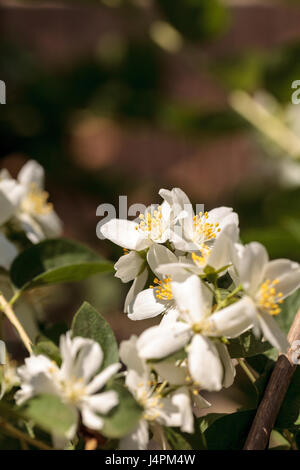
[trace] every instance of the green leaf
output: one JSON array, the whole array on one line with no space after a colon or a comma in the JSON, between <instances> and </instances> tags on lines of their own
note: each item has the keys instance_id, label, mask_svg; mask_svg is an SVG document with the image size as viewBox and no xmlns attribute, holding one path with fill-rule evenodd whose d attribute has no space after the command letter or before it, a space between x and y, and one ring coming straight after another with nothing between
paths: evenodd
<instances>
[{"instance_id":1,"label":"green leaf","mask_svg":"<svg viewBox=\"0 0 300 470\"><path fill-rule=\"evenodd\" d=\"M132 432L136 427L143 413L143 408L139 405L131 394L120 381L115 381L107 388L110 390L114 390L118 393L119 399L119 405L111 411L108 415L104 417L104 426L101 430L102 434L111 439L119 439Z\"/></svg>"},{"instance_id":2,"label":"green leaf","mask_svg":"<svg viewBox=\"0 0 300 470\"><path fill-rule=\"evenodd\" d=\"M263 342L255 337L252 331L247 331L239 337L230 340L228 346L229 353L232 358L238 358L254 356L263 353L273 347L267 342Z\"/></svg>"},{"instance_id":3,"label":"green leaf","mask_svg":"<svg viewBox=\"0 0 300 470\"><path fill-rule=\"evenodd\" d=\"M119 359L118 352L118 345L112 329L106 321L97 310L92 307L88 302L84 302L82 306L74 316L72 324L72 329L73 337L79 336L92 339L99 343L104 353L104 357L102 365L102 369L113 363L117 363Z\"/></svg>"},{"instance_id":4,"label":"green leaf","mask_svg":"<svg viewBox=\"0 0 300 470\"><path fill-rule=\"evenodd\" d=\"M226 415L222 413L211 413L199 418L195 418L194 423L194 433L190 434L184 433L183 435L193 450L207 450L207 444L205 436L205 431L217 420Z\"/></svg>"},{"instance_id":5,"label":"green leaf","mask_svg":"<svg viewBox=\"0 0 300 470\"><path fill-rule=\"evenodd\" d=\"M231 414L215 413L207 414L206 416L195 419L195 430L194 434L188 434L184 433L183 435L193 450L201 450L205 449L212 450L235 450L242 449L246 439L255 415L255 410L240 411Z\"/></svg>"},{"instance_id":6,"label":"green leaf","mask_svg":"<svg viewBox=\"0 0 300 470\"><path fill-rule=\"evenodd\" d=\"M48 357L54 361L60 366L61 364L61 358L59 349L57 345L52 341L46 337L42 335L39 335L37 339L36 344L33 348L33 351L35 355L39 355L40 354L44 355Z\"/></svg>"},{"instance_id":7,"label":"green leaf","mask_svg":"<svg viewBox=\"0 0 300 470\"><path fill-rule=\"evenodd\" d=\"M15 260L11 267L10 276L13 283L18 289L24 290L51 284L69 282L81 281L95 274L107 272L111 271L113 268L111 263L102 259L99 255L85 246L66 239L53 239L46 240L23 251Z\"/></svg>"},{"instance_id":8,"label":"green leaf","mask_svg":"<svg viewBox=\"0 0 300 470\"><path fill-rule=\"evenodd\" d=\"M246 411L240 411L222 416L218 419L214 420L204 433L208 450L237 450L242 449L248 434L255 415L255 410L248 410Z\"/></svg>"},{"instance_id":9,"label":"green leaf","mask_svg":"<svg viewBox=\"0 0 300 470\"><path fill-rule=\"evenodd\" d=\"M281 306L281 313L275 317L278 322L281 329L287 334L300 307L300 289L296 291L286 299Z\"/></svg>"},{"instance_id":10,"label":"green leaf","mask_svg":"<svg viewBox=\"0 0 300 470\"><path fill-rule=\"evenodd\" d=\"M165 427L164 430L165 435L173 451L174 450L192 450L191 444L188 441L183 433L177 428L173 428Z\"/></svg>"},{"instance_id":11,"label":"green leaf","mask_svg":"<svg viewBox=\"0 0 300 470\"><path fill-rule=\"evenodd\" d=\"M43 394L45 395L40 395L28 401L25 410L25 414L28 419L33 420L35 424L43 430L61 437L65 436L72 426L76 426L78 421L78 414L75 408L63 403L59 397L52 395Z\"/></svg>"}]
</instances>

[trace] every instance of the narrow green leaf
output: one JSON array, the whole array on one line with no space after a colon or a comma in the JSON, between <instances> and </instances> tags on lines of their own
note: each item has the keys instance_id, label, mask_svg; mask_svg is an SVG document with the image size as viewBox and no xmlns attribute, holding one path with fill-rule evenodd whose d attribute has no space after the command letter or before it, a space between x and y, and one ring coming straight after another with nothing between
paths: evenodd
<instances>
[{"instance_id":1,"label":"narrow green leaf","mask_svg":"<svg viewBox=\"0 0 300 470\"><path fill-rule=\"evenodd\" d=\"M72 324L72 329L73 337L79 336L92 339L99 343L104 353L104 359L102 365L102 369L113 363L117 363L119 359L118 352L118 345L112 329L106 321L97 310L92 307L88 302L84 302L82 306L74 316Z\"/></svg>"},{"instance_id":2,"label":"narrow green leaf","mask_svg":"<svg viewBox=\"0 0 300 470\"><path fill-rule=\"evenodd\" d=\"M165 427L164 430L165 435L173 451L174 450L192 450L191 444L188 442L184 434L177 428L173 428Z\"/></svg>"},{"instance_id":3,"label":"narrow green leaf","mask_svg":"<svg viewBox=\"0 0 300 470\"><path fill-rule=\"evenodd\" d=\"M85 246L66 239L53 239L46 240L23 251L15 260L11 267L10 276L13 283L18 289L24 290L51 284L69 282L81 281L95 274L112 271L113 268L111 263L102 259L99 255Z\"/></svg>"}]
</instances>

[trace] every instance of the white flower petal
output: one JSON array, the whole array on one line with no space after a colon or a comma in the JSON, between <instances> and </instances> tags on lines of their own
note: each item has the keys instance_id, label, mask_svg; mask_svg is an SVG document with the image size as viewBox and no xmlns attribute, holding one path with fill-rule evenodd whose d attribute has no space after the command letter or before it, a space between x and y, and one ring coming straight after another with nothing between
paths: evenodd
<instances>
[{"instance_id":1,"label":"white flower petal","mask_svg":"<svg viewBox=\"0 0 300 470\"><path fill-rule=\"evenodd\" d=\"M199 268L192 262L179 262L164 264L159 265L156 272L159 277L168 276L172 277L172 281L178 282L182 282L186 280L190 275L199 273Z\"/></svg>"},{"instance_id":2,"label":"white flower petal","mask_svg":"<svg viewBox=\"0 0 300 470\"><path fill-rule=\"evenodd\" d=\"M4 180L0 180L0 191L6 199L8 199L15 211L18 208L21 202L22 198L26 196L26 188L22 187L18 182L12 179L8 179ZM5 210L8 212L8 209Z\"/></svg>"},{"instance_id":3,"label":"white flower petal","mask_svg":"<svg viewBox=\"0 0 300 470\"><path fill-rule=\"evenodd\" d=\"M228 225L234 224L234 225L238 227L239 223L238 215L234 212L232 208L223 206L221 207L215 208L208 212L208 223L219 223L221 230Z\"/></svg>"},{"instance_id":4,"label":"white flower petal","mask_svg":"<svg viewBox=\"0 0 300 470\"><path fill-rule=\"evenodd\" d=\"M139 357L137 348L137 344L138 336L132 335L129 340L123 341L121 342L119 350L119 355L121 360L126 366L128 370L132 369L137 372L139 376L143 376L145 371L145 364L143 360Z\"/></svg>"},{"instance_id":5,"label":"white flower petal","mask_svg":"<svg viewBox=\"0 0 300 470\"><path fill-rule=\"evenodd\" d=\"M143 258L135 251L131 251L131 252L120 257L116 264L114 265L115 271L116 269L115 277L119 278L125 283L135 279L138 275L144 262Z\"/></svg>"},{"instance_id":6,"label":"white flower petal","mask_svg":"<svg viewBox=\"0 0 300 470\"><path fill-rule=\"evenodd\" d=\"M18 181L19 181L21 185L29 187L33 183L35 183L39 188L43 188L44 186L44 170L42 166L40 164L33 160L29 160L22 168L19 173L18 176Z\"/></svg>"},{"instance_id":7,"label":"white flower petal","mask_svg":"<svg viewBox=\"0 0 300 470\"><path fill-rule=\"evenodd\" d=\"M137 295L144 287L148 278L148 269L144 269L143 272L136 277L131 287L128 292L125 301L124 310L127 314L130 303L134 300L134 299Z\"/></svg>"},{"instance_id":8,"label":"white flower petal","mask_svg":"<svg viewBox=\"0 0 300 470\"><path fill-rule=\"evenodd\" d=\"M271 280L278 279L279 282L276 286L276 291L283 293L282 298L285 298L292 294L296 289L300 287L300 265L287 259L278 259L269 262L266 268L265 273L265 278Z\"/></svg>"},{"instance_id":9,"label":"white flower petal","mask_svg":"<svg viewBox=\"0 0 300 470\"><path fill-rule=\"evenodd\" d=\"M45 235L41 227L35 219L29 214L22 212L17 215L17 218L20 224L28 239L34 244L38 243L43 240L45 239Z\"/></svg>"},{"instance_id":10,"label":"white flower petal","mask_svg":"<svg viewBox=\"0 0 300 470\"><path fill-rule=\"evenodd\" d=\"M188 391L186 387L182 387L172 394L171 399L173 404L178 408L179 412L179 416L178 423L172 424L180 428L182 432L193 433L194 431L194 419L190 397Z\"/></svg>"},{"instance_id":11,"label":"white flower petal","mask_svg":"<svg viewBox=\"0 0 300 470\"><path fill-rule=\"evenodd\" d=\"M183 348L189 339L191 333L188 325L180 322L165 326L154 326L144 331L139 338L137 342L137 346L140 356L145 359L156 359L163 358Z\"/></svg>"},{"instance_id":12,"label":"white flower petal","mask_svg":"<svg viewBox=\"0 0 300 470\"><path fill-rule=\"evenodd\" d=\"M81 411L82 421L85 426L91 429L97 430L101 430L104 424L104 420L98 415L87 405L83 405L81 409Z\"/></svg>"},{"instance_id":13,"label":"white flower petal","mask_svg":"<svg viewBox=\"0 0 300 470\"><path fill-rule=\"evenodd\" d=\"M119 450L147 450L148 443L149 441L149 437L148 424L146 420L140 420L139 424L133 432L127 436L121 439L119 446Z\"/></svg>"},{"instance_id":14,"label":"white flower petal","mask_svg":"<svg viewBox=\"0 0 300 470\"><path fill-rule=\"evenodd\" d=\"M88 340L90 341L83 344L76 357L73 357L73 373L75 377L81 378L87 383L94 375L99 369L101 365L103 358L103 352L99 344L92 340Z\"/></svg>"},{"instance_id":15,"label":"white flower petal","mask_svg":"<svg viewBox=\"0 0 300 470\"><path fill-rule=\"evenodd\" d=\"M146 369L146 365L144 370L140 375L140 372L133 369L129 369L126 373L126 375L125 382L127 387L135 397L137 399L139 399L141 393L143 393L145 389L147 393L149 389L148 385L149 379L149 367L147 371Z\"/></svg>"},{"instance_id":16,"label":"white flower petal","mask_svg":"<svg viewBox=\"0 0 300 470\"><path fill-rule=\"evenodd\" d=\"M289 343L286 337L279 327L275 319L271 315L267 313L261 312L258 316L259 323L265 339L275 347L278 351L282 353L286 353L289 347Z\"/></svg>"},{"instance_id":17,"label":"white flower petal","mask_svg":"<svg viewBox=\"0 0 300 470\"><path fill-rule=\"evenodd\" d=\"M179 317L179 312L177 309L173 308L169 308L165 314L164 314L160 323L160 326L165 326L169 324L171 324L177 321Z\"/></svg>"},{"instance_id":18,"label":"white flower petal","mask_svg":"<svg viewBox=\"0 0 300 470\"><path fill-rule=\"evenodd\" d=\"M155 317L161 314L166 308L166 303L157 299L155 293L155 289L149 288L139 293L128 307L128 317L132 320L141 320Z\"/></svg>"},{"instance_id":19,"label":"white flower petal","mask_svg":"<svg viewBox=\"0 0 300 470\"><path fill-rule=\"evenodd\" d=\"M241 282L245 290L251 295L255 295L259 287L263 280L268 261L268 254L264 246L256 242L252 242L245 246L238 244L235 245L235 249L233 252L233 261Z\"/></svg>"},{"instance_id":20,"label":"white flower petal","mask_svg":"<svg viewBox=\"0 0 300 470\"><path fill-rule=\"evenodd\" d=\"M58 367L48 358L42 355L32 356L25 359L25 365L18 368L17 372L21 381L21 387L15 395L16 403L20 405L30 398L36 395L45 393L50 394L59 395L58 372Z\"/></svg>"},{"instance_id":21,"label":"white flower petal","mask_svg":"<svg viewBox=\"0 0 300 470\"><path fill-rule=\"evenodd\" d=\"M161 205L161 212L163 221L167 224L168 223L169 223L171 217L172 209L171 205L166 201L164 201Z\"/></svg>"},{"instance_id":22,"label":"white flower petal","mask_svg":"<svg viewBox=\"0 0 300 470\"><path fill-rule=\"evenodd\" d=\"M144 249L148 247L151 243L144 233L138 230L137 231L138 224L132 221L121 219L112 219L101 227L101 232L105 238L122 247L131 250L135 250L139 251Z\"/></svg>"},{"instance_id":23,"label":"white flower petal","mask_svg":"<svg viewBox=\"0 0 300 470\"><path fill-rule=\"evenodd\" d=\"M147 254L147 260L150 267L152 271L156 274L157 274L157 269L159 265L169 263L177 262L177 258L175 254L170 250L164 246L159 244L153 244L150 248Z\"/></svg>"},{"instance_id":24,"label":"white flower petal","mask_svg":"<svg viewBox=\"0 0 300 470\"><path fill-rule=\"evenodd\" d=\"M113 408L118 405L119 401L118 395L115 391L111 390L98 394L93 395L87 398L87 402L90 408L96 412L105 415Z\"/></svg>"},{"instance_id":25,"label":"white flower petal","mask_svg":"<svg viewBox=\"0 0 300 470\"><path fill-rule=\"evenodd\" d=\"M12 263L16 256L17 256L18 252L14 244L13 244L7 240L5 236L0 233L0 266L5 268L5 269L9 270Z\"/></svg>"},{"instance_id":26,"label":"white flower petal","mask_svg":"<svg viewBox=\"0 0 300 470\"><path fill-rule=\"evenodd\" d=\"M87 394L92 394L102 389L103 387L112 376L116 374L121 367L121 363L116 363L110 365L97 375L94 378L87 386L86 389Z\"/></svg>"},{"instance_id":27,"label":"white flower petal","mask_svg":"<svg viewBox=\"0 0 300 470\"><path fill-rule=\"evenodd\" d=\"M222 363L220 359L218 351L214 343L207 338L201 335L195 335L192 340L188 350L188 362L190 373L194 381L203 389L210 391L217 391L221 390L222 386L224 372Z\"/></svg>"},{"instance_id":28,"label":"white flower petal","mask_svg":"<svg viewBox=\"0 0 300 470\"><path fill-rule=\"evenodd\" d=\"M207 260L207 264L211 266L216 270L228 265L231 264L232 251L233 243L237 241L238 235L238 229L236 225L232 224L222 229L211 249L211 253L209 255Z\"/></svg>"},{"instance_id":29,"label":"white flower petal","mask_svg":"<svg viewBox=\"0 0 300 470\"><path fill-rule=\"evenodd\" d=\"M254 303L250 297L246 296L244 298L213 314L210 318L211 321L214 326L210 336L224 336L230 338L234 338L240 335L244 332L252 327L256 319L256 308Z\"/></svg>"},{"instance_id":30,"label":"white flower petal","mask_svg":"<svg viewBox=\"0 0 300 470\"><path fill-rule=\"evenodd\" d=\"M86 384L90 379L101 366L103 359L103 352L99 344L92 339L80 337L71 338L71 332L69 332L65 335L62 335L60 339L60 348L62 359L61 373L64 378L69 379L74 377L83 379Z\"/></svg>"},{"instance_id":31,"label":"white flower petal","mask_svg":"<svg viewBox=\"0 0 300 470\"><path fill-rule=\"evenodd\" d=\"M6 346L4 342L5 341L0 340L0 365L4 365L6 362Z\"/></svg>"},{"instance_id":32,"label":"white flower petal","mask_svg":"<svg viewBox=\"0 0 300 470\"><path fill-rule=\"evenodd\" d=\"M206 286L201 281L197 275L191 275L183 282L172 282L172 292L177 306L180 312L183 312L189 318L192 323L196 323L200 321L204 314L211 309L212 303L212 294Z\"/></svg>"},{"instance_id":33,"label":"white flower petal","mask_svg":"<svg viewBox=\"0 0 300 470\"><path fill-rule=\"evenodd\" d=\"M2 192L0 187L0 225L2 225L6 223L13 215L15 211L15 207L14 206L6 196L6 194Z\"/></svg>"},{"instance_id":34,"label":"white flower petal","mask_svg":"<svg viewBox=\"0 0 300 470\"><path fill-rule=\"evenodd\" d=\"M220 358L222 362L224 370L223 381L223 387L227 388L231 386L233 384L236 373L235 366L234 368L233 362L228 352L227 346L220 342L216 342L215 344L217 349L219 353Z\"/></svg>"},{"instance_id":35,"label":"white flower petal","mask_svg":"<svg viewBox=\"0 0 300 470\"><path fill-rule=\"evenodd\" d=\"M52 210L52 211L47 214L37 214L35 215L35 219L42 229L46 238L52 238L60 236L62 233L62 223L55 211Z\"/></svg>"}]
</instances>

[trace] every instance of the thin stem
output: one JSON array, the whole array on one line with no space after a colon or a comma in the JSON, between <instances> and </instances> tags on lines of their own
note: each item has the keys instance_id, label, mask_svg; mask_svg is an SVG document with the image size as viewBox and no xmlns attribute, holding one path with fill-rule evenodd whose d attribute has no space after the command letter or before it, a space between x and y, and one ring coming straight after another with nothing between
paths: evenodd
<instances>
[{"instance_id":1,"label":"thin stem","mask_svg":"<svg viewBox=\"0 0 300 470\"><path fill-rule=\"evenodd\" d=\"M254 384L256 382L256 378L246 363L246 362L243 358L239 358L238 361L239 364L248 377L252 384Z\"/></svg>"},{"instance_id":2,"label":"thin stem","mask_svg":"<svg viewBox=\"0 0 300 470\"><path fill-rule=\"evenodd\" d=\"M31 342L29 338L22 325L18 319L11 306L6 300L2 294L0 294L0 308L7 317L12 324L16 329L21 339L29 353L30 354L32 354L32 351Z\"/></svg>"},{"instance_id":3,"label":"thin stem","mask_svg":"<svg viewBox=\"0 0 300 470\"><path fill-rule=\"evenodd\" d=\"M299 159L300 151L300 138L286 126L282 121L272 114L259 103L253 99L250 95L245 92L239 90L232 93L229 99L232 108L236 111L252 124L257 129L266 136L278 145L284 152L289 154L293 159Z\"/></svg>"},{"instance_id":4,"label":"thin stem","mask_svg":"<svg viewBox=\"0 0 300 470\"><path fill-rule=\"evenodd\" d=\"M7 434L29 444L42 450L53 450L53 448L42 442L36 439L30 437L30 436L16 428L14 426L7 422L2 418L0 418L0 425L2 430Z\"/></svg>"},{"instance_id":5,"label":"thin stem","mask_svg":"<svg viewBox=\"0 0 300 470\"><path fill-rule=\"evenodd\" d=\"M217 302L217 306L216 311L220 310L222 308L227 306L229 300L240 292L243 288L241 285L239 285L230 293L226 296L226 298L219 302Z\"/></svg>"},{"instance_id":6,"label":"thin stem","mask_svg":"<svg viewBox=\"0 0 300 470\"><path fill-rule=\"evenodd\" d=\"M12 307L15 304L20 297L22 293L22 290L18 290L18 292L17 290L11 299L10 299L9 303Z\"/></svg>"}]
</instances>

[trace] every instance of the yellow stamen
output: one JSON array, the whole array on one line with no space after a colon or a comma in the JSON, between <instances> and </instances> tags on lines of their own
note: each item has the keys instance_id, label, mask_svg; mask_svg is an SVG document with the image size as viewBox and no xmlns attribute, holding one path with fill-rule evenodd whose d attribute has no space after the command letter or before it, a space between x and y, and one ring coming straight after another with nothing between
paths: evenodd
<instances>
[{"instance_id":1,"label":"yellow stamen","mask_svg":"<svg viewBox=\"0 0 300 470\"><path fill-rule=\"evenodd\" d=\"M161 206L157 206L159 207L152 212L148 212L144 215L145 214L140 214L139 217L140 221L139 225L136 226L136 230L138 230L146 233L153 238L159 238L161 235L163 230L162 225L162 210Z\"/></svg>"},{"instance_id":2,"label":"yellow stamen","mask_svg":"<svg viewBox=\"0 0 300 470\"><path fill-rule=\"evenodd\" d=\"M283 296L282 292L277 292L275 286L279 283L278 279L271 281L268 279L260 286L260 298L259 303L261 307L268 311L269 315L277 315L282 311L278 304L281 304L283 301Z\"/></svg>"},{"instance_id":3,"label":"yellow stamen","mask_svg":"<svg viewBox=\"0 0 300 470\"><path fill-rule=\"evenodd\" d=\"M203 214L204 213L201 212L193 217L194 225L194 229L196 233L197 234L203 236L205 240L212 240L216 238L216 234L222 230L219 227L219 223L210 223L208 222L209 216L208 211Z\"/></svg>"},{"instance_id":4,"label":"yellow stamen","mask_svg":"<svg viewBox=\"0 0 300 470\"><path fill-rule=\"evenodd\" d=\"M153 282L154 282L155 286L151 285L150 287L151 289L155 289L155 296L160 300L166 300L168 301L173 299L171 284L172 280L171 277L167 277L160 281L159 279L155 278Z\"/></svg>"},{"instance_id":5,"label":"yellow stamen","mask_svg":"<svg viewBox=\"0 0 300 470\"><path fill-rule=\"evenodd\" d=\"M50 194L38 187L37 183L31 183L30 190L27 196L23 202L22 205L23 210L39 215L47 215L53 211L53 204L48 202L49 195Z\"/></svg>"},{"instance_id":6,"label":"yellow stamen","mask_svg":"<svg viewBox=\"0 0 300 470\"><path fill-rule=\"evenodd\" d=\"M207 245L203 244L201 247L200 251L201 253L202 254L198 255L194 252L192 254L192 259L196 265L200 265L201 266L205 265L208 257L211 251L211 250Z\"/></svg>"}]
</instances>

